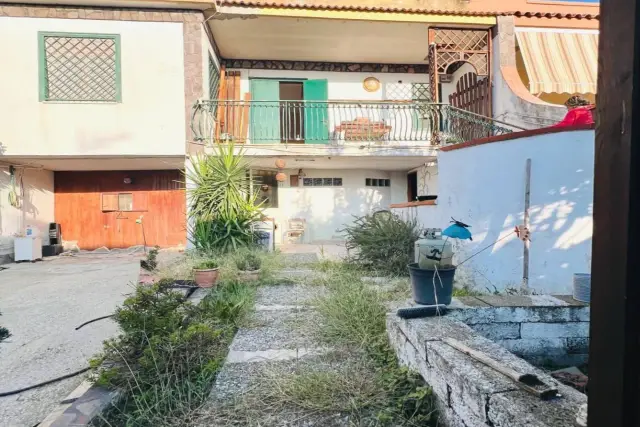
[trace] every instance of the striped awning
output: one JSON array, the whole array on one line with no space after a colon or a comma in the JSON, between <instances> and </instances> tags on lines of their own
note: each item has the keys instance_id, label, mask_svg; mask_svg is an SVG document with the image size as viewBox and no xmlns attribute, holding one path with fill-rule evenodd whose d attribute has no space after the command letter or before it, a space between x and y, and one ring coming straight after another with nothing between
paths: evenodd
<instances>
[{"instance_id":1,"label":"striped awning","mask_svg":"<svg viewBox=\"0 0 640 427\"><path fill-rule=\"evenodd\" d=\"M545 29L538 29L518 28L516 32L517 39L529 79L529 89L531 93L596 93L597 82L598 35L597 31L587 32L550 31Z\"/></svg>"}]
</instances>

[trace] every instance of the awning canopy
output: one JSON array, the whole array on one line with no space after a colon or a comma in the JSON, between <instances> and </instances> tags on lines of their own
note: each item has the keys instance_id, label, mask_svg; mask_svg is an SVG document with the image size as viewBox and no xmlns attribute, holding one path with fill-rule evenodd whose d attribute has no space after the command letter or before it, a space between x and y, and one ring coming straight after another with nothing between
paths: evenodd
<instances>
[{"instance_id":1,"label":"awning canopy","mask_svg":"<svg viewBox=\"0 0 640 427\"><path fill-rule=\"evenodd\" d=\"M530 92L535 94L542 93L596 93L597 85L598 31L586 32L553 31L538 29L518 28L516 34L525 66L529 79Z\"/></svg>"}]
</instances>

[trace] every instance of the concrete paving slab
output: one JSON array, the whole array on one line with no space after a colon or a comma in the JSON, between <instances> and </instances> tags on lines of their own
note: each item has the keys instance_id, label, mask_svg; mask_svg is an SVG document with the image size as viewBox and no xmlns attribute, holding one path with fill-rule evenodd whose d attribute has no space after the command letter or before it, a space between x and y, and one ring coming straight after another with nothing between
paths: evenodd
<instances>
[{"instance_id":1,"label":"concrete paving slab","mask_svg":"<svg viewBox=\"0 0 640 427\"><path fill-rule=\"evenodd\" d=\"M0 345L0 392L12 390L44 381L76 371L88 365L88 360L102 349L102 341L117 333L117 326L109 318L88 325L76 331L75 327L91 319L113 313L116 307L132 292L139 271L139 258L128 255L88 255L51 258L41 262L5 265L9 268L0 272L0 307L2 324L12 332L13 336ZM85 376L81 375L40 388L15 395L0 398L0 427L32 427L44 419L58 404L84 380Z\"/></svg>"},{"instance_id":2,"label":"concrete paving slab","mask_svg":"<svg viewBox=\"0 0 640 427\"><path fill-rule=\"evenodd\" d=\"M326 292L323 288L314 286L290 285L281 285L279 286L269 286L259 288L256 300L256 305L262 306L273 305L292 305L296 306L303 305L308 305L312 303L314 299Z\"/></svg>"},{"instance_id":3,"label":"concrete paving slab","mask_svg":"<svg viewBox=\"0 0 640 427\"><path fill-rule=\"evenodd\" d=\"M311 311L284 310L282 311L257 311L248 321L249 326L238 330L231 346L231 351L260 351L278 349L291 349L316 347L313 330L320 320L319 314Z\"/></svg>"}]
</instances>

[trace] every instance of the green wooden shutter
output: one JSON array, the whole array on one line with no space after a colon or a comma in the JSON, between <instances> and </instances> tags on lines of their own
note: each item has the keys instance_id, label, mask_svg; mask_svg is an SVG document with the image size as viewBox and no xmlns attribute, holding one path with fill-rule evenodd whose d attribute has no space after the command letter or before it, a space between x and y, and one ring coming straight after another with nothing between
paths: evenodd
<instances>
[{"instance_id":1,"label":"green wooden shutter","mask_svg":"<svg viewBox=\"0 0 640 427\"><path fill-rule=\"evenodd\" d=\"M250 116L251 132L249 136L252 144L280 144L280 114L279 91L279 82L276 80L262 79L251 79L251 102Z\"/></svg>"},{"instance_id":2,"label":"green wooden shutter","mask_svg":"<svg viewBox=\"0 0 640 427\"><path fill-rule=\"evenodd\" d=\"M328 99L328 83L325 78L320 80L306 80L303 84L303 91L305 103L304 125L305 133L305 143L310 144L327 144L329 140L329 121L328 106L326 102ZM324 101L322 102L312 102L314 101Z\"/></svg>"}]
</instances>

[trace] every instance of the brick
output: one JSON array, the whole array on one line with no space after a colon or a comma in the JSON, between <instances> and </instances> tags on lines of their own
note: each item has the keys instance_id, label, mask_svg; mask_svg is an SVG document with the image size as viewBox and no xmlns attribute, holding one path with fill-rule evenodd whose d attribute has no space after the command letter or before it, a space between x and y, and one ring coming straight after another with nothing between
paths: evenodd
<instances>
[{"instance_id":1,"label":"brick","mask_svg":"<svg viewBox=\"0 0 640 427\"><path fill-rule=\"evenodd\" d=\"M553 360L556 356L568 353L567 352L567 343L565 338L550 338L542 339L536 338L534 339L508 339L495 341L499 344L511 352L521 357L530 358L536 356L547 357Z\"/></svg>"},{"instance_id":2,"label":"brick","mask_svg":"<svg viewBox=\"0 0 640 427\"><path fill-rule=\"evenodd\" d=\"M588 322L590 315L590 307L568 306L534 306L532 307L487 307L457 308L451 310L446 316L470 325L482 323L509 323L536 322L553 323L576 322Z\"/></svg>"},{"instance_id":3,"label":"brick","mask_svg":"<svg viewBox=\"0 0 640 427\"><path fill-rule=\"evenodd\" d=\"M589 322L572 322L570 323L522 323L521 328L521 336L523 339L530 338L566 338L570 337L574 338L583 337L588 337L589 333Z\"/></svg>"},{"instance_id":4,"label":"brick","mask_svg":"<svg viewBox=\"0 0 640 427\"><path fill-rule=\"evenodd\" d=\"M472 326L472 329L487 338L496 341L496 340L511 339L520 339L520 323L490 323L488 324L476 324Z\"/></svg>"}]
</instances>

